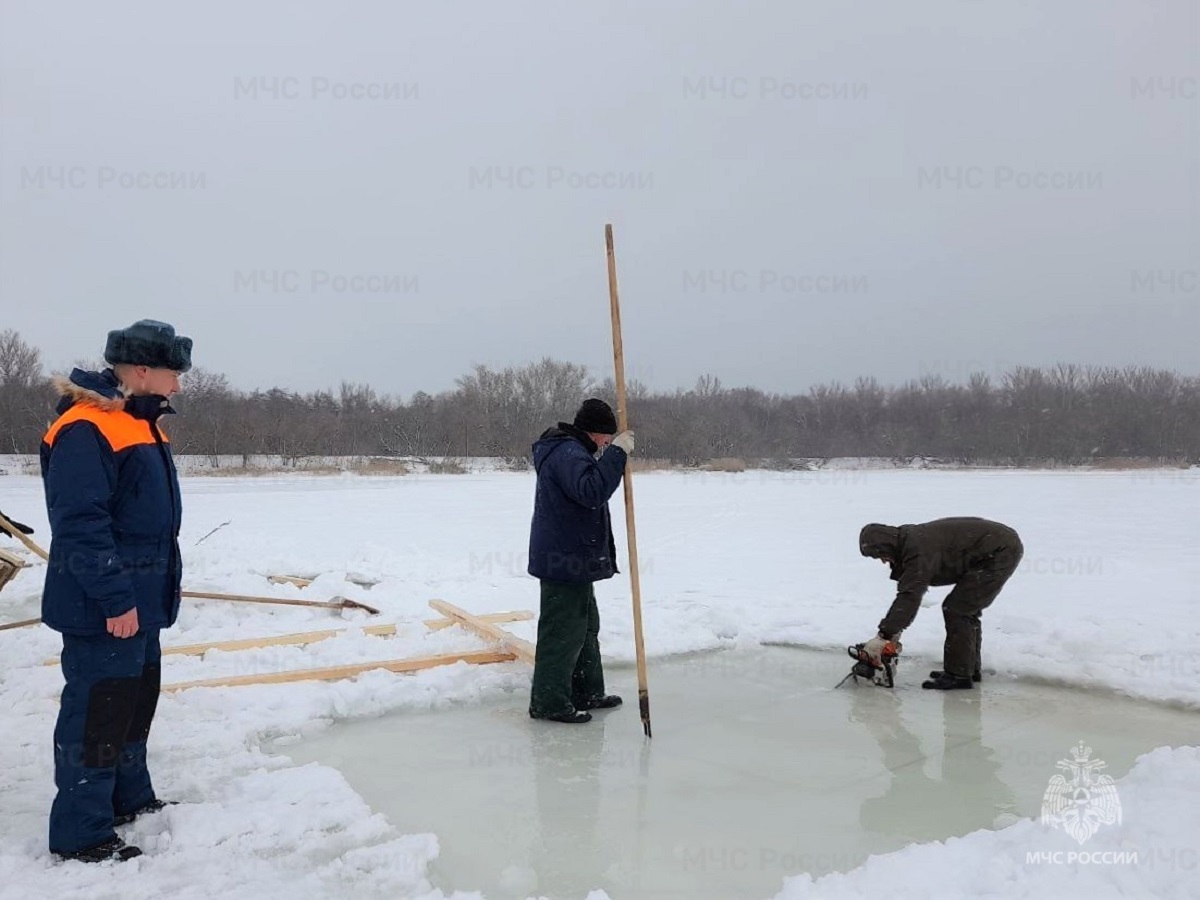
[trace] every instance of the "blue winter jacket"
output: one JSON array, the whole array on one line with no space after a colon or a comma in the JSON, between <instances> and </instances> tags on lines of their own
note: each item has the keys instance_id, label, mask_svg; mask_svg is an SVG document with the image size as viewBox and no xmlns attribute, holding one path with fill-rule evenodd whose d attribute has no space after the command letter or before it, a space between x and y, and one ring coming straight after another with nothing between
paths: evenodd
<instances>
[{"instance_id":1,"label":"blue winter jacket","mask_svg":"<svg viewBox=\"0 0 1200 900\"><path fill-rule=\"evenodd\" d=\"M627 462L627 454L620 447L609 446L598 460L593 456L596 446L585 433L564 422L548 430L533 444L533 457L537 478L530 542L528 573L540 579L559 582L584 583L611 578L617 571L615 545L607 503L619 485Z\"/></svg>"},{"instance_id":2,"label":"blue winter jacket","mask_svg":"<svg viewBox=\"0 0 1200 900\"><path fill-rule=\"evenodd\" d=\"M157 424L161 413L173 411L160 396L124 397L112 370L95 373L75 369L69 379L55 379L60 392L59 417L46 433L41 446L41 464L52 536L42 607L42 620L51 628L70 635L105 634L106 620L123 614L136 606L140 629L165 628L176 622L180 602L181 558L178 543L181 515L179 483L168 442Z\"/></svg>"}]
</instances>

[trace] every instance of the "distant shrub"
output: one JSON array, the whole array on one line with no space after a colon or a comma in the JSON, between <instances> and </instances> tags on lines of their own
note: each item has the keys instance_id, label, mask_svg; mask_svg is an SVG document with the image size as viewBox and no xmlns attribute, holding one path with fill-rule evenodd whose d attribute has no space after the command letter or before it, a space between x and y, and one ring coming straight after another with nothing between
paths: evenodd
<instances>
[{"instance_id":1,"label":"distant shrub","mask_svg":"<svg viewBox=\"0 0 1200 900\"><path fill-rule=\"evenodd\" d=\"M666 459L650 459L634 456L629 458L628 465L631 471L636 472L671 470L682 468L680 464L672 460Z\"/></svg>"},{"instance_id":2,"label":"distant shrub","mask_svg":"<svg viewBox=\"0 0 1200 900\"><path fill-rule=\"evenodd\" d=\"M532 467L532 459L528 456L510 456L503 459L501 465L502 469L506 471L520 472L529 471Z\"/></svg>"},{"instance_id":3,"label":"distant shrub","mask_svg":"<svg viewBox=\"0 0 1200 900\"><path fill-rule=\"evenodd\" d=\"M701 468L710 471L730 472L737 473L746 471L747 465L743 459L730 457L712 459Z\"/></svg>"},{"instance_id":4,"label":"distant shrub","mask_svg":"<svg viewBox=\"0 0 1200 900\"><path fill-rule=\"evenodd\" d=\"M372 475L397 475L401 476L409 474L409 468L401 460L384 457L368 457L349 469L361 474Z\"/></svg>"},{"instance_id":5,"label":"distant shrub","mask_svg":"<svg viewBox=\"0 0 1200 900\"><path fill-rule=\"evenodd\" d=\"M458 475L467 474L468 470L462 463L455 459L448 458L446 459L431 461L428 466L428 472L431 474L439 474Z\"/></svg>"}]
</instances>

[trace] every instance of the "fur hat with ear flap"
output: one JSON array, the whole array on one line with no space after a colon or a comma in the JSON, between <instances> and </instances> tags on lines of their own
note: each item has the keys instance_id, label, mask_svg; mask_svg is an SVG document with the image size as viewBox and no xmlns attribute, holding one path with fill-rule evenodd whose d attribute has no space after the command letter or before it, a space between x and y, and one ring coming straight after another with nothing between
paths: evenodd
<instances>
[{"instance_id":1,"label":"fur hat with ear flap","mask_svg":"<svg viewBox=\"0 0 1200 900\"><path fill-rule=\"evenodd\" d=\"M104 357L105 361L111 365L125 364L146 366L181 372L187 372L192 367L191 354L193 343L191 338L176 335L175 330L170 324L150 319L143 319L124 329L112 330L108 334Z\"/></svg>"},{"instance_id":2,"label":"fur hat with ear flap","mask_svg":"<svg viewBox=\"0 0 1200 900\"><path fill-rule=\"evenodd\" d=\"M592 398L584 401L574 417L573 425L583 431L594 434L614 435L617 431L617 420L611 407L603 400Z\"/></svg>"}]
</instances>

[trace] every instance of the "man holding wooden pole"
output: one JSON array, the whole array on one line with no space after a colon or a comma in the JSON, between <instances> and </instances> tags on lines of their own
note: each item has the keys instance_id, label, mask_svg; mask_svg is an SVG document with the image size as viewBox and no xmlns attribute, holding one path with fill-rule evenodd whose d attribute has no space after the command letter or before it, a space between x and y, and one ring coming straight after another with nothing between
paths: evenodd
<instances>
[{"instance_id":1,"label":"man holding wooden pole","mask_svg":"<svg viewBox=\"0 0 1200 900\"><path fill-rule=\"evenodd\" d=\"M56 796L50 813L49 848L58 857L86 862L123 861L142 854L118 837L113 827L164 807L152 787L146 759L146 745L160 690L160 629L174 625L180 606L181 557L178 542L181 519L179 483L168 443L158 423L179 387L179 374L191 368L192 339L178 336L169 324L143 319L127 328L109 332L104 358L113 367L100 372L73 371L69 379L55 379L63 400L41 446L41 464L52 536L42 606L43 623L63 634L62 669L66 681L54 735Z\"/></svg>"},{"instance_id":2,"label":"man holding wooden pole","mask_svg":"<svg viewBox=\"0 0 1200 900\"><path fill-rule=\"evenodd\" d=\"M572 423L561 422L544 432L532 447L537 479L531 534L528 572L542 582L536 656L529 711L531 718L568 723L587 723L593 716L586 710L617 707L623 702L619 696L606 694L598 639L599 617L593 585L618 573L608 501L620 485L635 440L632 431L617 432L617 419L608 403L591 398L582 404Z\"/></svg>"}]
</instances>

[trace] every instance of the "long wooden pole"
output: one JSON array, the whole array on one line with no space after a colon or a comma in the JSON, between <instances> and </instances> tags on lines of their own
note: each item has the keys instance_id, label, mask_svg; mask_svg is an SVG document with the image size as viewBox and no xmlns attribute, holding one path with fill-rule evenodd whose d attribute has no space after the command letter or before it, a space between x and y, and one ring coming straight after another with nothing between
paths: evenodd
<instances>
[{"instance_id":1,"label":"long wooden pole","mask_svg":"<svg viewBox=\"0 0 1200 900\"><path fill-rule=\"evenodd\" d=\"M208 599L239 602L327 608L332 609L361 609L373 615L379 614L379 610L366 604L340 597L330 601L316 601L234 594L183 590L180 596L193 599ZM18 529L0 513L0 524L31 551L44 560L49 561L49 554ZM31 620L23 624L33 624L35 620Z\"/></svg>"},{"instance_id":2,"label":"long wooden pole","mask_svg":"<svg viewBox=\"0 0 1200 900\"><path fill-rule=\"evenodd\" d=\"M0 513L0 527L3 527L14 538L20 542L27 548L45 561L49 560L48 554L39 546L29 538L9 520Z\"/></svg>"},{"instance_id":3,"label":"long wooden pole","mask_svg":"<svg viewBox=\"0 0 1200 900\"><path fill-rule=\"evenodd\" d=\"M279 598L211 592L182 590L180 595L185 598L229 601L336 609L361 609L372 615L378 615L380 610L371 606L345 598L339 597L329 601L311 601L286 598Z\"/></svg>"},{"instance_id":4,"label":"long wooden pole","mask_svg":"<svg viewBox=\"0 0 1200 900\"><path fill-rule=\"evenodd\" d=\"M378 615L380 610L365 604L340 597L327 601L310 601L294 599L228 594L215 592L180 591L183 598L218 600L222 601L309 607L338 610L361 609L372 615ZM0 629L21 627L41 623L41 618L0 626Z\"/></svg>"},{"instance_id":5,"label":"long wooden pole","mask_svg":"<svg viewBox=\"0 0 1200 900\"><path fill-rule=\"evenodd\" d=\"M13 622L0 625L0 631L25 627L40 624L42 619L36 617L35 619L31 619Z\"/></svg>"},{"instance_id":6,"label":"long wooden pole","mask_svg":"<svg viewBox=\"0 0 1200 900\"><path fill-rule=\"evenodd\" d=\"M638 681L639 708L645 735L649 738L652 734L649 705L647 671L644 647L641 608L640 579L637 550L631 465L627 463L623 479L629 563L632 595L635 645ZM622 335L613 233L612 224L605 224L605 234L615 370L618 428L622 432L628 428Z\"/></svg>"}]
</instances>

